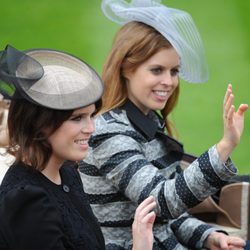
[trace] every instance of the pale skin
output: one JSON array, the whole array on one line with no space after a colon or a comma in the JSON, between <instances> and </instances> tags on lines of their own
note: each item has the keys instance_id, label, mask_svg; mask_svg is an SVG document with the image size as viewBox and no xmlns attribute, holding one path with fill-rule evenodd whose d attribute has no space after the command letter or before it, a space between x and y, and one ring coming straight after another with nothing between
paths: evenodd
<instances>
[{"instance_id":1,"label":"pale skin","mask_svg":"<svg viewBox=\"0 0 250 250\"><path fill-rule=\"evenodd\" d=\"M246 243L244 240L238 237L229 236L223 233L218 232L214 232L210 234L205 242L204 246L209 249L214 250L243 250Z\"/></svg>"},{"instance_id":2,"label":"pale skin","mask_svg":"<svg viewBox=\"0 0 250 250\"><path fill-rule=\"evenodd\" d=\"M72 114L70 118L62 123L62 124L53 134L49 136L48 140L52 147L53 151L48 163L44 170L42 172L45 176L53 182L57 184L61 184L61 179L59 170L61 166L66 159L72 161L79 161L85 157L87 153L88 147L88 141L92 133L95 131L93 118L92 116L95 111L95 106L93 103L92 105L79 109L75 110Z\"/></svg>"},{"instance_id":3,"label":"pale skin","mask_svg":"<svg viewBox=\"0 0 250 250\"><path fill-rule=\"evenodd\" d=\"M235 111L235 106L233 105L234 97L232 88L232 84L229 84L225 95L224 102L223 121L224 119L224 135L220 142L217 145L217 149L219 153L221 159L224 163L226 161L232 152L235 147L239 144L240 140L244 127L244 114L246 110L247 112L248 106L247 104L241 104L238 109L239 110Z\"/></svg>"},{"instance_id":4,"label":"pale skin","mask_svg":"<svg viewBox=\"0 0 250 250\"><path fill-rule=\"evenodd\" d=\"M127 82L128 97L146 116L150 110L162 109L166 104L169 98L179 83L178 72L180 61L179 56L173 48L168 49L163 49L155 54L150 58L139 66L134 72L126 74ZM223 162L227 161L235 147L239 144L244 127L244 114L248 108L248 104L241 104L236 112L233 102L234 102L234 97L231 83L229 84L226 91L223 107L223 113L224 131L222 139L216 145L220 158ZM212 232L208 237L204 244L208 248L213 250L222 249L220 250L243 249L245 241L237 237L232 237L222 233L216 232Z\"/></svg>"},{"instance_id":5,"label":"pale skin","mask_svg":"<svg viewBox=\"0 0 250 250\"><path fill-rule=\"evenodd\" d=\"M153 196L150 196L141 203L138 207L135 214L135 218L132 226L133 232L133 249L131 250L137 250L141 249L146 250L151 250L153 245L153 241L154 239L152 230L154 221L155 221L156 215L154 211L152 211L156 204L155 200L154 200Z\"/></svg>"}]
</instances>

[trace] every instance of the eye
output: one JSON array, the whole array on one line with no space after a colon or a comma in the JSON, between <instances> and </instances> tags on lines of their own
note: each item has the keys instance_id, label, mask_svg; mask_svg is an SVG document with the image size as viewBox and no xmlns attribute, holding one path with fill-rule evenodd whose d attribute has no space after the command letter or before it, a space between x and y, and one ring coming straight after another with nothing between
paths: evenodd
<instances>
[{"instance_id":1,"label":"eye","mask_svg":"<svg viewBox=\"0 0 250 250\"><path fill-rule=\"evenodd\" d=\"M149 70L155 75L158 75L162 73L163 69L160 67L156 67Z\"/></svg>"},{"instance_id":2,"label":"eye","mask_svg":"<svg viewBox=\"0 0 250 250\"><path fill-rule=\"evenodd\" d=\"M93 120L96 116L98 112L98 110L95 110L90 116Z\"/></svg>"},{"instance_id":3,"label":"eye","mask_svg":"<svg viewBox=\"0 0 250 250\"><path fill-rule=\"evenodd\" d=\"M171 75L174 76L178 76L179 73L179 69L177 68L175 68L171 70Z\"/></svg>"},{"instance_id":4,"label":"eye","mask_svg":"<svg viewBox=\"0 0 250 250\"><path fill-rule=\"evenodd\" d=\"M76 115L78 116L73 116L69 119L72 121L82 121L80 120L84 117L81 115Z\"/></svg>"},{"instance_id":5,"label":"eye","mask_svg":"<svg viewBox=\"0 0 250 250\"><path fill-rule=\"evenodd\" d=\"M80 122L85 119L89 119L94 120L95 118L95 113L91 114L84 114L73 116L69 119L71 121Z\"/></svg>"}]
</instances>

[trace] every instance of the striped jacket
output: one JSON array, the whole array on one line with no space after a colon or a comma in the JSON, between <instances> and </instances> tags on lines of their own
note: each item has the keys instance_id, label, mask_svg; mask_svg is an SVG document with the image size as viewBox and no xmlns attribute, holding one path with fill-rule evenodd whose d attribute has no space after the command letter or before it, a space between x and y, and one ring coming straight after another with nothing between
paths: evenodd
<instances>
[{"instance_id":1,"label":"striped jacket","mask_svg":"<svg viewBox=\"0 0 250 250\"><path fill-rule=\"evenodd\" d=\"M154 196L157 202L156 212L157 218L154 227L154 249L201 249L206 238L211 232L217 230L186 213L187 209L194 206L224 185L237 171L231 161L227 167L220 159L215 146L212 147L198 158L184 171L180 167L180 163L183 153L182 145L178 142L163 133L160 120L156 113L152 112L147 116L140 112L129 100L122 108L113 110L98 117L96 121L96 131L89 142L90 148L89 153L79 167L85 191L89 198L91 206L101 225L105 240L106 249L130 249L132 244L131 227L135 210L138 204L150 195Z\"/></svg>"}]
</instances>

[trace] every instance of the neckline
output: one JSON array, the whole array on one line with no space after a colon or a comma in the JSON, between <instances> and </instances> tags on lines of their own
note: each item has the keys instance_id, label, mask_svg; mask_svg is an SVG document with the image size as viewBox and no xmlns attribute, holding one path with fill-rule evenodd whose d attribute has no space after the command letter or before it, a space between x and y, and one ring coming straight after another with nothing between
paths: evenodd
<instances>
[{"instance_id":1,"label":"neckline","mask_svg":"<svg viewBox=\"0 0 250 250\"><path fill-rule=\"evenodd\" d=\"M64 174L63 165L59 170L59 172L61 180L61 184L57 184L52 181L41 172L40 171L35 169L31 166L27 164L23 163L25 162L20 162L21 166L26 169L26 171L30 172L35 173L36 176L38 176L38 178L43 180L44 182L52 187L61 188L67 183L66 176Z\"/></svg>"},{"instance_id":2,"label":"neckline","mask_svg":"<svg viewBox=\"0 0 250 250\"><path fill-rule=\"evenodd\" d=\"M50 180L47 176L42 173L43 172L38 171L38 175L47 183L50 185L52 185L58 187L62 187L64 183L64 181L60 169L59 172L61 180L61 184L58 184Z\"/></svg>"}]
</instances>

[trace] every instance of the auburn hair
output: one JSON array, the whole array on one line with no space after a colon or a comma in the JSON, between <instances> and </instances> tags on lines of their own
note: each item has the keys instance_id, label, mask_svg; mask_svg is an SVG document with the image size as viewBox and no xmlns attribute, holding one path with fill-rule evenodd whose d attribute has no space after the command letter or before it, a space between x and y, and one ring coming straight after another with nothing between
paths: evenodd
<instances>
[{"instance_id":1,"label":"auburn hair","mask_svg":"<svg viewBox=\"0 0 250 250\"><path fill-rule=\"evenodd\" d=\"M103 113L112 109L122 106L125 102L128 96L126 86L126 80L125 75L128 73L132 73L143 63L156 53L163 49L168 49L173 47L168 40L152 27L140 22L129 22L120 28L114 39L112 48L105 62L103 69L102 77L105 87L104 93L102 99L102 107L99 113ZM162 110L159 110L165 122L168 133L173 136L173 132L175 131L173 124L169 121L168 116L177 103L179 95L179 84L171 96Z\"/></svg>"}]
</instances>

